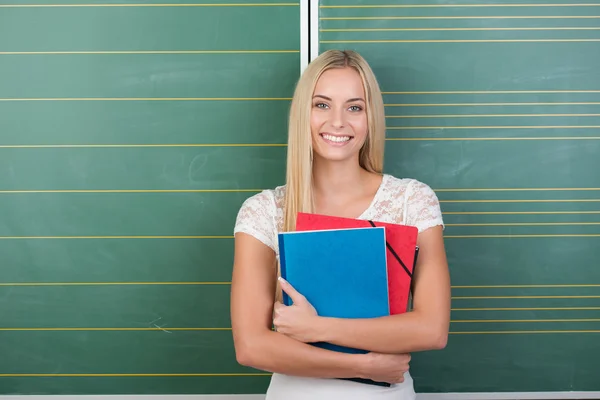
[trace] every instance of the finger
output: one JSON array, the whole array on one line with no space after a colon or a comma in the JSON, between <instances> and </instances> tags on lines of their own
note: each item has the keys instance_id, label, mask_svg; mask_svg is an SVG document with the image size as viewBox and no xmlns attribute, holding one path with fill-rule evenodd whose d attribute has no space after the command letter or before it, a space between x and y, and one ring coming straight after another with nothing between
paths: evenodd
<instances>
[{"instance_id":1,"label":"finger","mask_svg":"<svg viewBox=\"0 0 600 400\"><path fill-rule=\"evenodd\" d=\"M285 310L285 309L290 307L280 302L277 303L275 303L274 310L275 312L279 314Z\"/></svg>"},{"instance_id":2,"label":"finger","mask_svg":"<svg viewBox=\"0 0 600 400\"><path fill-rule=\"evenodd\" d=\"M281 286L282 290L287 293L294 303L297 304L304 302L305 300L304 296L302 295L297 291L295 289L291 284L281 277L277 278L279 279Z\"/></svg>"}]
</instances>

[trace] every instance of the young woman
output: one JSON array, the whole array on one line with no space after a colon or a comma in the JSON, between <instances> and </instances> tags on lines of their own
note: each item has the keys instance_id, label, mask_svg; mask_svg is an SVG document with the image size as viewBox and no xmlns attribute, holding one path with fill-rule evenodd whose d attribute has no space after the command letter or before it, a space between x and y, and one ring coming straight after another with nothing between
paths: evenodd
<instances>
[{"instance_id":1,"label":"young woman","mask_svg":"<svg viewBox=\"0 0 600 400\"><path fill-rule=\"evenodd\" d=\"M235 228L235 250L231 292L231 317L236 356L240 364L273 373L266 400L374 399L407 400L416 398L408 369L411 352L445 348L447 339L450 309L450 281L442 234L443 222L437 197L429 186L414 179L393 177L382 172L385 137L385 116L382 96L374 74L364 59L354 51L330 51L323 53L308 65L297 85L290 110L286 185L255 194L246 200L239 211ZM404 314L372 319L340 319L320 317L306 299L285 281L279 279L277 232L295 230L295 215L300 211L412 225L418 227L420 252L414 276L413 310ZM321 341L368 350L368 354L348 354L322 349L308 343ZM391 383L389 388L333 378L352 378L356 377ZM294 305L288 307L280 303L281 289L292 297Z\"/></svg>"}]
</instances>

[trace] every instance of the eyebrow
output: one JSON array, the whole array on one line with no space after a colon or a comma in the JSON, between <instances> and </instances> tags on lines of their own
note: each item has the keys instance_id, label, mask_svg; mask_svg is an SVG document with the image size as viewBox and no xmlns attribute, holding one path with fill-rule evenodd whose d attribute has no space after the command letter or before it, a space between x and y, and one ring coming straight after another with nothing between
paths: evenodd
<instances>
[{"instance_id":1,"label":"eyebrow","mask_svg":"<svg viewBox=\"0 0 600 400\"><path fill-rule=\"evenodd\" d=\"M333 100L329 97L323 95L317 94L312 97L319 97L329 101L331 101ZM364 99L358 97L356 98L352 98L347 100L346 102L363 101L364 103Z\"/></svg>"}]
</instances>

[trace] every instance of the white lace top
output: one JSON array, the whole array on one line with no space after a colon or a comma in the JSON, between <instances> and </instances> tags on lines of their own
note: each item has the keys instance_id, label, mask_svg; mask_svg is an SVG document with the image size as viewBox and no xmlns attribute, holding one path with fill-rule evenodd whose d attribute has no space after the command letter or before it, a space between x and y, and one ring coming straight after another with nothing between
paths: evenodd
<instances>
[{"instance_id":1,"label":"white lace top","mask_svg":"<svg viewBox=\"0 0 600 400\"><path fill-rule=\"evenodd\" d=\"M420 232L437 225L444 225L438 199L434 191L427 185L417 180L406 178L402 179L394 177L388 174L384 174L381 184L370 205L358 218L376 221L403 224L417 227ZM233 233L242 232L252 235L275 251L279 256L277 235L281 231L283 224L283 205L285 186L279 186L274 189L265 190L250 197L243 203L238 213Z\"/></svg>"}]
</instances>

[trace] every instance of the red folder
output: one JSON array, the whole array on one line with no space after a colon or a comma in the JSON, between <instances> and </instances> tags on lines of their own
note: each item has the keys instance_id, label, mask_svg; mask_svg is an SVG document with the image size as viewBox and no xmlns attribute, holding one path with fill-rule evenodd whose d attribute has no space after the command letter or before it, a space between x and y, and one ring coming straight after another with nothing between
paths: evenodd
<instances>
[{"instance_id":1,"label":"red folder","mask_svg":"<svg viewBox=\"0 0 600 400\"><path fill-rule=\"evenodd\" d=\"M412 277L418 251L417 243L418 229L412 226L357 219L345 218L306 213L297 213L296 231L319 230L351 228L375 226L385 228L387 255L388 283L390 310L391 315L400 314L407 311L409 294L411 289Z\"/></svg>"}]
</instances>

